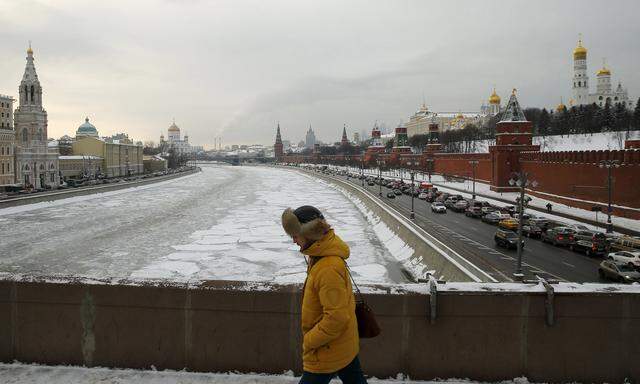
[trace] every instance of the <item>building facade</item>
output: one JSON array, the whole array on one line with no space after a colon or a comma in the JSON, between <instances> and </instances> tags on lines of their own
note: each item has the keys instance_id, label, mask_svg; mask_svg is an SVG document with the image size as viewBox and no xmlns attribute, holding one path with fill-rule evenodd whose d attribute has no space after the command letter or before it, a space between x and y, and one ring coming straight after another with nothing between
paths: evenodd
<instances>
[{"instance_id":1,"label":"building facade","mask_svg":"<svg viewBox=\"0 0 640 384\"><path fill-rule=\"evenodd\" d=\"M101 172L108 177L117 177L144 173L143 154L143 147L139 144L115 142L110 142L97 138L88 136L76 140L73 144L73 153L77 156L87 155L102 158Z\"/></svg>"},{"instance_id":2,"label":"building facade","mask_svg":"<svg viewBox=\"0 0 640 384\"><path fill-rule=\"evenodd\" d=\"M47 111L43 108L42 97L42 89L35 68L32 48L27 49L27 61L23 77L19 87L19 105L14 114L15 136L16 145L15 150L16 163L15 167L16 181L25 187L44 188L57 188L60 182L59 173L58 152L57 147L48 147L47 118Z\"/></svg>"},{"instance_id":3,"label":"building facade","mask_svg":"<svg viewBox=\"0 0 640 384\"><path fill-rule=\"evenodd\" d=\"M95 178L102 173L102 169L103 159L100 157L88 155L61 155L59 158L60 173L63 180L85 178Z\"/></svg>"},{"instance_id":4,"label":"building facade","mask_svg":"<svg viewBox=\"0 0 640 384\"><path fill-rule=\"evenodd\" d=\"M309 129L306 134L305 139L304 147L307 148L313 149L317 141L314 132L310 125Z\"/></svg>"},{"instance_id":5,"label":"building facade","mask_svg":"<svg viewBox=\"0 0 640 384\"><path fill-rule=\"evenodd\" d=\"M13 127L13 105L14 99L10 96L0 95L0 187L13 184L15 183L14 163L15 133Z\"/></svg>"},{"instance_id":6,"label":"building facade","mask_svg":"<svg viewBox=\"0 0 640 384\"><path fill-rule=\"evenodd\" d=\"M572 98L569 104L574 105L596 104L603 107L608 103L611 105L622 103L629 109L633 109L633 101L629 98L627 90L623 88L621 82L618 82L616 89L612 90L611 77L611 71L605 64L596 72L596 93L589 93L590 89L589 78L587 68L587 50L582 44L581 38L573 52L574 68L574 75L572 81Z\"/></svg>"}]
</instances>

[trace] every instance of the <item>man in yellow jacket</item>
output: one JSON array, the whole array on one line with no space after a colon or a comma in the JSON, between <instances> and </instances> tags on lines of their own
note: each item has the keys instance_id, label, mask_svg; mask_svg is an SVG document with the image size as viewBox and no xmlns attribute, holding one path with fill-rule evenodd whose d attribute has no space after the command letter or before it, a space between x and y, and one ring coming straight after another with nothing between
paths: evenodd
<instances>
[{"instance_id":1,"label":"man in yellow jacket","mask_svg":"<svg viewBox=\"0 0 640 384\"><path fill-rule=\"evenodd\" d=\"M303 375L299 383L304 384L328 383L337 374L344 383L367 384L358 359L359 340L355 308L355 301L345 260L349 257L349 248L327 223L322 214L317 208L310 206L302 206L294 210L289 208L284 211L282 217L282 224L285 231L300 247L300 251L309 257L307 276L304 286L302 306L303 358Z\"/></svg>"}]
</instances>

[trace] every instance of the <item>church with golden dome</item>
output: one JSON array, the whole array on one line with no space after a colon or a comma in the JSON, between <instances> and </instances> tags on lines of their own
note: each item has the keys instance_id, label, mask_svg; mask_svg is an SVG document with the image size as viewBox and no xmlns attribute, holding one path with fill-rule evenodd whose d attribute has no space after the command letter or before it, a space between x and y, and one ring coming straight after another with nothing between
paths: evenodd
<instances>
[{"instance_id":1,"label":"church with golden dome","mask_svg":"<svg viewBox=\"0 0 640 384\"><path fill-rule=\"evenodd\" d=\"M633 101L628 97L628 93L619 80L615 90L612 89L611 80L612 71L603 61L603 65L596 73L596 89L595 93L590 93L589 82L589 78L587 68L587 49L583 46L581 37L576 47L573 52L574 70L572 89L572 98L569 102L570 106L576 106L595 103L599 106L604 107L608 101L612 106L619 103L624 104L628 109L633 109Z\"/></svg>"}]
</instances>

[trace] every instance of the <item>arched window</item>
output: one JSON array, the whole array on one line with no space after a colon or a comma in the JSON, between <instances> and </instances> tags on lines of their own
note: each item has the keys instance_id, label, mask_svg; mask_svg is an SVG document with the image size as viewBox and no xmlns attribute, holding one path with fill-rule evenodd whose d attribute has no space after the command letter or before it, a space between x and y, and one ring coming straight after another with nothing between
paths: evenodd
<instances>
[{"instance_id":1,"label":"arched window","mask_svg":"<svg viewBox=\"0 0 640 384\"><path fill-rule=\"evenodd\" d=\"M29 171L30 169L28 164L27 163L24 167L24 169L25 171Z\"/></svg>"},{"instance_id":2,"label":"arched window","mask_svg":"<svg viewBox=\"0 0 640 384\"><path fill-rule=\"evenodd\" d=\"M603 96L599 96L598 100L599 98L599 100L603 100Z\"/></svg>"},{"instance_id":3,"label":"arched window","mask_svg":"<svg viewBox=\"0 0 640 384\"><path fill-rule=\"evenodd\" d=\"M618 101L618 97L617 96L613 98L615 99L613 100Z\"/></svg>"},{"instance_id":4,"label":"arched window","mask_svg":"<svg viewBox=\"0 0 640 384\"><path fill-rule=\"evenodd\" d=\"M45 168L44 164L40 164L40 170L43 171L45 170Z\"/></svg>"},{"instance_id":5,"label":"arched window","mask_svg":"<svg viewBox=\"0 0 640 384\"><path fill-rule=\"evenodd\" d=\"M25 102L29 103L28 102L29 100L28 97L28 87L29 86L25 85L24 90L24 94Z\"/></svg>"},{"instance_id":6,"label":"arched window","mask_svg":"<svg viewBox=\"0 0 640 384\"><path fill-rule=\"evenodd\" d=\"M1 155L5 155L5 147L1 147L0 155L1 153Z\"/></svg>"},{"instance_id":7,"label":"arched window","mask_svg":"<svg viewBox=\"0 0 640 384\"><path fill-rule=\"evenodd\" d=\"M23 142L27 142L28 140L28 133L26 128L25 127L22 131L22 140Z\"/></svg>"},{"instance_id":8,"label":"arched window","mask_svg":"<svg viewBox=\"0 0 640 384\"><path fill-rule=\"evenodd\" d=\"M37 140L38 139L40 141L44 140L43 139L43 133L42 129L39 129L38 134Z\"/></svg>"},{"instance_id":9,"label":"arched window","mask_svg":"<svg viewBox=\"0 0 640 384\"><path fill-rule=\"evenodd\" d=\"M33 103L34 99L34 88L32 84L30 92L31 100Z\"/></svg>"},{"instance_id":10,"label":"arched window","mask_svg":"<svg viewBox=\"0 0 640 384\"><path fill-rule=\"evenodd\" d=\"M578 84L579 88L581 85L581 81L579 81Z\"/></svg>"}]
</instances>

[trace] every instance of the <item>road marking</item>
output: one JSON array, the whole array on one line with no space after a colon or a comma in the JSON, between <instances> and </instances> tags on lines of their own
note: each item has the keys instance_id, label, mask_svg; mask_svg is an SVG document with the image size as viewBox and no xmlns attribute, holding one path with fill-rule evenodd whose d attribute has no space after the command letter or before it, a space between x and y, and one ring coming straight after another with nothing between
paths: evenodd
<instances>
[{"instance_id":1,"label":"road marking","mask_svg":"<svg viewBox=\"0 0 640 384\"><path fill-rule=\"evenodd\" d=\"M575 268L575 266L569 263L567 263L563 261L562 264L563 264L572 268Z\"/></svg>"}]
</instances>

